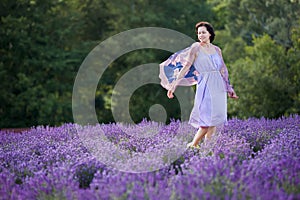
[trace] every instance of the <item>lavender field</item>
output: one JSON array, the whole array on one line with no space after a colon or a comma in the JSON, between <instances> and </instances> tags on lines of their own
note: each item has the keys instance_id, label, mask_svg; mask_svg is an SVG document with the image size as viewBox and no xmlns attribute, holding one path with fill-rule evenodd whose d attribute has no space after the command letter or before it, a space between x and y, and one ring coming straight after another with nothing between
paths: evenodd
<instances>
[{"instance_id":1,"label":"lavender field","mask_svg":"<svg viewBox=\"0 0 300 200\"><path fill-rule=\"evenodd\" d=\"M196 131L185 123L178 121L173 121L168 125L162 125L154 122L144 121L134 126L130 126L122 124L106 124L82 127L72 124L65 124L59 127L37 127L19 134L6 132L0 132L0 199L123 199L267 199L300 199L300 116L295 115L289 117L273 120L263 119L251 119L245 120L231 119L221 132L212 141L201 144L199 149L181 149L191 139ZM107 146L101 143L101 153L97 155L91 146L97 145L99 141L94 138L105 138ZM116 150L126 152L123 158ZM171 158L165 155L173 154Z\"/></svg>"}]
</instances>

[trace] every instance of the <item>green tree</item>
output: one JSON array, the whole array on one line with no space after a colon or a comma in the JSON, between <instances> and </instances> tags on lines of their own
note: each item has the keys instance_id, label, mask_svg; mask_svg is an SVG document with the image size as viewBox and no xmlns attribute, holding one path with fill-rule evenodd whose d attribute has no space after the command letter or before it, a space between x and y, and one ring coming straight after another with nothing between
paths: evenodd
<instances>
[{"instance_id":1,"label":"green tree","mask_svg":"<svg viewBox=\"0 0 300 200\"><path fill-rule=\"evenodd\" d=\"M296 25L300 17L299 13L300 7L300 2L295 0L259 0L255 1L247 0L208 0L209 3L214 6L214 11L223 24L218 23L218 27L223 27L229 31L233 37L241 36L249 45L252 41L252 36L261 36L266 33L279 44L289 49L292 45L291 31Z\"/></svg>"},{"instance_id":2,"label":"green tree","mask_svg":"<svg viewBox=\"0 0 300 200\"><path fill-rule=\"evenodd\" d=\"M268 117L279 117L284 114L295 113L299 113L299 90L297 89L299 84L299 66L298 59L299 49L298 45L299 31L299 22L300 16L298 11L300 7L300 1L285 1L261 0L257 1L245 0L240 1L236 0L207 0L212 7L216 17L213 22L217 27L217 33L216 42L222 47L224 58L228 66L231 77L231 81L240 95L240 100L236 101L229 101L229 115L243 117L259 117L263 116Z\"/></svg>"},{"instance_id":3,"label":"green tree","mask_svg":"<svg viewBox=\"0 0 300 200\"><path fill-rule=\"evenodd\" d=\"M0 85L1 97L1 105L0 112L1 118L0 127L25 127L43 124L48 124L52 125L72 121L71 102L72 87L76 70L78 67L83 57L83 51L78 51L78 36L81 32L81 23L75 23L80 17L73 7L64 1L15 0L15 1L1 1L0 42L1 61L0 64L0 76L4 83Z\"/></svg>"},{"instance_id":4,"label":"green tree","mask_svg":"<svg viewBox=\"0 0 300 200\"><path fill-rule=\"evenodd\" d=\"M0 127L25 127L43 124L57 125L64 122L72 122L72 106L71 102L72 88L78 67L90 50L103 40L119 32L133 28L148 26L159 26L174 29L194 37L194 24L199 20L207 20L211 18L210 6L203 2L192 1L188 2L171 0L165 1L151 1L147 0L131 1L77 0L66 1L62 0L49 1L39 0L5 0L0 3L1 18L0 25L0 50L1 54L0 69L0 76L3 82L0 88L1 96L1 103L0 112L1 118ZM100 122L108 122L113 120L110 110L110 98L114 85L121 76L133 66L151 62L161 62L169 56L171 52L163 52L159 50L141 50L121 57L114 62L105 73L104 79L100 81L96 96L97 113ZM132 102L132 108L137 120L145 117L143 109L157 100L157 86L151 89L147 88L144 93L154 98L145 100L139 95L134 95ZM161 92L165 97L165 91L160 87Z\"/></svg>"},{"instance_id":5,"label":"green tree","mask_svg":"<svg viewBox=\"0 0 300 200\"><path fill-rule=\"evenodd\" d=\"M294 109L295 93L297 75L294 76L293 82L290 75L294 73L294 67L290 68L290 64L296 64L289 61L289 56L287 55L284 47L277 44L267 35L258 38L254 38L253 41L254 45L246 47L246 57L240 59L235 62L232 67L233 68L232 73L233 81L235 84L235 88L240 95L239 101L230 101L230 106L233 111L233 113L239 117L259 117L263 116L272 118L276 118L281 116L287 114Z\"/></svg>"},{"instance_id":6,"label":"green tree","mask_svg":"<svg viewBox=\"0 0 300 200\"><path fill-rule=\"evenodd\" d=\"M297 26L292 30L292 34L291 36L293 44L293 47L288 50L287 54L289 70L289 74L288 76L290 80L291 84L289 87L290 93L291 93L292 105L286 112L291 113L300 113L300 62L300 19L298 22L298 26Z\"/></svg>"}]
</instances>

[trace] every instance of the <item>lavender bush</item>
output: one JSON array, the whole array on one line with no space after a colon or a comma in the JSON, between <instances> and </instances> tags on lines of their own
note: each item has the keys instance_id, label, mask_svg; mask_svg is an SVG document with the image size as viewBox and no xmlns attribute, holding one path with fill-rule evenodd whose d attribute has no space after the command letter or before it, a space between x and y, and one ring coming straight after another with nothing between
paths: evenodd
<instances>
[{"instance_id":1,"label":"lavender bush","mask_svg":"<svg viewBox=\"0 0 300 200\"><path fill-rule=\"evenodd\" d=\"M19 134L0 131L0 199L7 199L172 199L300 199L300 116L294 115L275 120L265 119L251 119L245 120L231 119L228 125L211 140L201 144L199 149L182 149L192 138L195 130L185 123L178 121L172 121L168 126L146 120L135 126L123 124L106 124L82 127L74 124L65 124L59 127L37 127ZM103 152L112 157L97 155L91 147L98 144L99 138L107 141L101 145ZM135 167L138 171L141 166L144 171L137 173L128 173L128 169ZM124 170L109 165L113 161ZM114 147L118 147L124 154L116 151ZM111 159L107 164L106 159Z\"/></svg>"}]
</instances>

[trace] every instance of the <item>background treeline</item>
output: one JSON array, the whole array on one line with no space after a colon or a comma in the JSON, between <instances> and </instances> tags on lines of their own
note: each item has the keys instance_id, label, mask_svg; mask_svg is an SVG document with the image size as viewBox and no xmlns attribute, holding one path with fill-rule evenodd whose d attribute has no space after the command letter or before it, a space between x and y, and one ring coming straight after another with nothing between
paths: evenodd
<instances>
[{"instance_id":1,"label":"background treeline","mask_svg":"<svg viewBox=\"0 0 300 200\"><path fill-rule=\"evenodd\" d=\"M194 24L200 20L211 22L217 31L215 43L223 49L223 55L229 69L231 81L240 97L239 101L229 100L228 110L229 116L242 118L253 117L262 117L275 118L293 113L300 113L300 2L296 0L206 0L201 1L191 0L132 0L128 1L118 0L107 1L103 0L2 0L0 4L0 78L1 82L0 89L0 127L26 127L43 124L52 125L58 125L68 122L73 122L72 109L72 90L76 74L82 62L89 52L102 41L117 33L134 28L151 26L169 28L183 33L195 39ZM96 95L96 110L99 121L105 123L113 121L110 106L110 98L114 85L123 74L133 67L147 63L159 63L169 56L170 52L152 49L132 51L113 62L100 81ZM165 106L169 118L180 118L180 109L176 101L167 99L165 90L158 85L152 85L142 86L132 95L130 109L132 117L136 122L148 116L149 108L157 103Z\"/></svg>"}]
</instances>

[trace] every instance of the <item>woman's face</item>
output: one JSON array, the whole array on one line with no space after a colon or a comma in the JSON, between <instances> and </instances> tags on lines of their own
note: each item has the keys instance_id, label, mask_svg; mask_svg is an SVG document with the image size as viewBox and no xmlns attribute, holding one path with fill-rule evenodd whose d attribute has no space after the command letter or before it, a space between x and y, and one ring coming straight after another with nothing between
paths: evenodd
<instances>
[{"instance_id":1,"label":"woman's face","mask_svg":"<svg viewBox=\"0 0 300 200\"><path fill-rule=\"evenodd\" d=\"M210 38L211 34L208 32L206 27L205 26L201 26L199 27L198 28L198 32L197 30L198 34L198 38L201 43L210 43Z\"/></svg>"}]
</instances>

